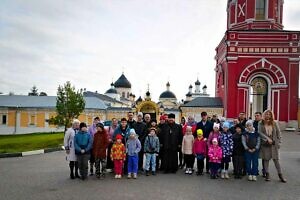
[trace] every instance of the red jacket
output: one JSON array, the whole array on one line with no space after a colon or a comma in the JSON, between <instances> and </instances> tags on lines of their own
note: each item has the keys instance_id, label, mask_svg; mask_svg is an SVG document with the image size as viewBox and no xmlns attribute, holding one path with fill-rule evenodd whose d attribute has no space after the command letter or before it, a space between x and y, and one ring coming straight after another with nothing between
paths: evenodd
<instances>
[{"instance_id":1,"label":"red jacket","mask_svg":"<svg viewBox=\"0 0 300 200\"><path fill-rule=\"evenodd\" d=\"M193 154L201 154L205 156L207 155L207 144L206 139L205 141L203 136L202 139L199 140L198 136L196 139L195 137L193 149Z\"/></svg>"},{"instance_id":2,"label":"red jacket","mask_svg":"<svg viewBox=\"0 0 300 200\"><path fill-rule=\"evenodd\" d=\"M108 146L109 142L108 137L106 130L102 131L104 132L96 132L94 136L93 145L93 154L95 158L105 159L106 157L106 150Z\"/></svg>"}]
</instances>

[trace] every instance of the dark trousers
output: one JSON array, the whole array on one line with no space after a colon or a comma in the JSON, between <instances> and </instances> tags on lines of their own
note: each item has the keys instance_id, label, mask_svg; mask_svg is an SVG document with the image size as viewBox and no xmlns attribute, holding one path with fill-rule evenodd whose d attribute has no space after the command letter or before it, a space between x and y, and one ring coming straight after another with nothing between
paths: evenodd
<instances>
[{"instance_id":1,"label":"dark trousers","mask_svg":"<svg viewBox=\"0 0 300 200\"><path fill-rule=\"evenodd\" d=\"M198 173L203 173L204 165L204 158L202 159L197 159L197 167Z\"/></svg>"},{"instance_id":2,"label":"dark trousers","mask_svg":"<svg viewBox=\"0 0 300 200\"><path fill-rule=\"evenodd\" d=\"M90 154L80 154L82 155L77 155L78 165L81 177L83 178L81 179L85 179L87 177L88 171L88 161L90 158Z\"/></svg>"},{"instance_id":3,"label":"dark trousers","mask_svg":"<svg viewBox=\"0 0 300 200\"><path fill-rule=\"evenodd\" d=\"M229 168L229 164L231 161L231 157L229 156L224 157L222 158L221 169L224 170L228 170Z\"/></svg>"},{"instance_id":4,"label":"dark trousers","mask_svg":"<svg viewBox=\"0 0 300 200\"><path fill-rule=\"evenodd\" d=\"M107 153L107 157L106 168L109 169L113 169L114 168L113 163L113 161L112 161L110 156L111 152L111 150L113 143L110 143L108 146Z\"/></svg>"},{"instance_id":5,"label":"dark trousers","mask_svg":"<svg viewBox=\"0 0 300 200\"><path fill-rule=\"evenodd\" d=\"M89 160L90 160L90 173L93 174L94 172L94 170L95 158L92 152L93 152L92 148L91 151L89 152L91 152Z\"/></svg>"},{"instance_id":6,"label":"dark trousers","mask_svg":"<svg viewBox=\"0 0 300 200\"><path fill-rule=\"evenodd\" d=\"M184 161L186 165L186 168L193 168L194 159L195 159L194 155L192 154L184 154Z\"/></svg>"},{"instance_id":7,"label":"dark trousers","mask_svg":"<svg viewBox=\"0 0 300 200\"><path fill-rule=\"evenodd\" d=\"M206 159L206 172L209 172L210 167L209 164L210 166L209 157L207 155L205 161Z\"/></svg>"},{"instance_id":8,"label":"dark trousers","mask_svg":"<svg viewBox=\"0 0 300 200\"><path fill-rule=\"evenodd\" d=\"M144 152L142 148L138 155L138 170L143 170L143 160Z\"/></svg>"},{"instance_id":9,"label":"dark trousers","mask_svg":"<svg viewBox=\"0 0 300 200\"><path fill-rule=\"evenodd\" d=\"M209 163L210 165L210 170L211 176L216 176L218 173L219 168L220 170L220 163L211 162Z\"/></svg>"},{"instance_id":10,"label":"dark trousers","mask_svg":"<svg viewBox=\"0 0 300 200\"><path fill-rule=\"evenodd\" d=\"M95 161L96 175L99 176L102 174L103 175L106 169L106 159L104 159L96 158Z\"/></svg>"},{"instance_id":11,"label":"dark trousers","mask_svg":"<svg viewBox=\"0 0 300 200\"><path fill-rule=\"evenodd\" d=\"M181 150L179 150L179 165L181 166L185 164L186 164L185 159ZM183 160L184 158L184 163L182 162Z\"/></svg>"},{"instance_id":12,"label":"dark trousers","mask_svg":"<svg viewBox=\"0 0 300 200\"><path fill-rule=\"evenodd\" d=\"M70 174L74 175L74 167L75 169L75 175L78 176L78 162L76 161L70 161L69 164L70 170Z\"/></svg>"},{"instance_id":13,"label":"dark trousers","mask_svg":"<svg viewBox=\"0 0 300 200\"><path fill-rule=\"evenodd\" d=\"M242 176L244 167L244 156L242 155L234 155L233 158L234 174L234 175L238 176Z\"/></svg>"}]
</instances>

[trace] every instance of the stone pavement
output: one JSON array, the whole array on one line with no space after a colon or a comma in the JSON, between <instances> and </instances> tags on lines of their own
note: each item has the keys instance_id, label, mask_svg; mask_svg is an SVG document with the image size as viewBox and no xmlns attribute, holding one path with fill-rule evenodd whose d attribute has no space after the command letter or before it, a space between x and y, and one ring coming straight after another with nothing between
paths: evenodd
<instances>
[{"instance_id":1,"label":"stone pavement","mask_svg":"<svg viewBox=\"0 0 300 200\"><path fill-rule=\"evenodd\" d=\"M106 199L137 199L168 199L173 200L181 199L188 200L193 199L197 200L216 199L241 199L245 200L262 199L266 200L269 199L296 200L300 199L300 134L296 132L284 133L283 134L283 145L281 151L281 162L284 174L288 181L286 184L279 182L273 163L270 163L271 175L271 182L265 182L260 176L257 182L250 182L245 178L241 180L229 179L231 180L211 180L208 175L202 176L190 175L185 175L181 169L177 174L159 174L156 176L148 176L140 175L137 180L129 180L125 178L116 181L110 173L104 180L97 180L94 176L85 181L69 179L68 163L65 160L64 152L56 152L47 154L28 156L29 157L6 158L0 159L0 200L17 200L21 199L46 200L52 200L57 199L61 200Z\"/></svg>"}]
</instances>

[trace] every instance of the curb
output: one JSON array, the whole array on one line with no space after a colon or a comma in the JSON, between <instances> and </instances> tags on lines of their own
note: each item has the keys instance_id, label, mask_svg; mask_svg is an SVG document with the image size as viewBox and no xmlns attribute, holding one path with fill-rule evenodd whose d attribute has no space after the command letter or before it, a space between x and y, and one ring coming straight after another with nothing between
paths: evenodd
<instances>
[{"instance_id":1,"label":"curb","mask_svg":"<svg viewBox=\"0 0 300 200\"><path fill-rule=\"evenodd\" d=\"M64 148L62 147L57 147L55 148L51 148L38 150L22 152L12 153L4 153L0 154L0 158L4 158L19 157L23 157L27 156L43 154L48 153L64 150Z\"/></svg>"}]
</instances>

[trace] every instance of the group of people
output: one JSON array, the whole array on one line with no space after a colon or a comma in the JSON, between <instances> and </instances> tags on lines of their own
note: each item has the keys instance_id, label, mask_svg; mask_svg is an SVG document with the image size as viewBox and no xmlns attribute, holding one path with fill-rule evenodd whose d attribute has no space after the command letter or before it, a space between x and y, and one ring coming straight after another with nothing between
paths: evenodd
<instances>
[{"instance_id":1,"label":"group of people","mask_svg":"<svg viewBox=\"0 0 300 200\"><path fill-rule=\"evenodd\" d=\"M229 165L232 161L234 178L238 179L247 174L249 181L256 181L259 173L258 162L260 156L262 160L262 174L266 181L270 181L269 166L269 160L273 160L281 182L287 182L282 174L279 159L279 150L281 142L281 134L277 124L274 120L274 116L271 110L266 110L263 115L259 112L255 113L255 120L246 119L244 112L240 113L239 118L233 120L233 126L223 118L219 119L214 116L209 120L206 112L201 112L201 120L197 123L192 116L188 116L187 120L183 117L180 124L175 123L175 115L171 113L167 115L161 115L159 123L148 114L138 113L136 121L132 112L128 112L128 119L122 118L120 123L114 118L110 127L106 129L97 116L88 130L85 123L74 120L71 128L66 131L64 143L70 168L70 179L79 178L86 180L89 171L90 175L94 175L94 167L96 178L104 178L106 173L114 171L116 180L125 175L129 178L137 179L138 172L143 172L147 176L156 174L157 170L167 173L176 173L179 168L185 168L185 174L191 175L194 171L195 159L197 164L196 175L204 175L204 167L212 179L220 178L229 179Z\"/></svg>"}]
</instances>

